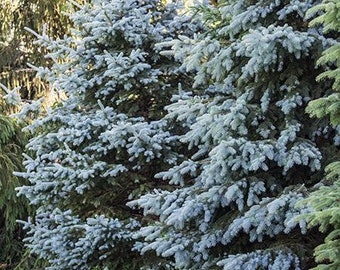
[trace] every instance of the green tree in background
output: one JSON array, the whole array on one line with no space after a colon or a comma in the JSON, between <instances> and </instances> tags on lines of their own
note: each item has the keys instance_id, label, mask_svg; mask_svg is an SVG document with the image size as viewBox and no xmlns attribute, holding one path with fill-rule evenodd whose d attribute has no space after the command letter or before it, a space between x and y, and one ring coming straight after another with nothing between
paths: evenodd
<instances>
[{"instance_id":1,"label":"green tree in background","mask_svg":"<svg viewBox=\"0 0 340 270\"><path fill-rule=\"evenodd\" d=\"M0 82L11 89L21 86L21 94L24 99L33 99L37 96L44 96L49 89L47 84L42 83L40 79L35 77L35 71L27 66L27 63L48 66L50 61L43 56L47 52L34 45L35 38L32 34L25 30L25 27L38 31L45 27L48 34L54 38L60 38L68 31L70 24L68 17L63 12L69 11L69 7L66 0L19 0L15 1L7 0L0 1L0 17L1 21L0 28ZM84 0L77 0L78 4Z\"/></svg>"},{"instance_id":2,"label":"green tree in background","mask_svg":"<svg viewBox=\"0 0 340 270\"><path fill-rule=\"evenodd\" d=\"M309 204L314 208L314 212L308 216L309 226L319 226L320 231L329 233L324 242L315 249L315 255L316 261L320 264L314 269L324 269L335 270L340 269L340 161L338 159L326 166L326 184L312 194L306 201ZM321 118L329 117L331 123L339 134L340 120L340 48L339 38L333 46L324 51L318 62L319 65L324 65L329 66L327 70L317 77L318 81L329 79L333 80L333 93L310 102L307 108L307 112L314 116ZM308 15L314 15L320 12L323 13L310 22L312 26L322 24L324 32L329 34L338 38L340 30L340 0L326 0L309 10Z\"/></svg>"},{"instance_id":3,"label":"green tree in background","mask_svg":"<svg viewBox=\"0 0 340 270\"><path fill-rule=\"evenodd\" d=\"M1 265L12 266L19 260L23 249L23 244L20 242L23 235L21 228L16 222L17 219L22 219L26 217L29 211L27 201L22 197L18 198L15 191L15 187L23 184L23 181L13 175L13 171L17 171L22 169L22 150L26 142L26 138L22 131L20 126L12 119L6 116L0 114L0 170L1 174L0 179L0 258L0 268L1 270Z\"/></svg>"}]
</instances>

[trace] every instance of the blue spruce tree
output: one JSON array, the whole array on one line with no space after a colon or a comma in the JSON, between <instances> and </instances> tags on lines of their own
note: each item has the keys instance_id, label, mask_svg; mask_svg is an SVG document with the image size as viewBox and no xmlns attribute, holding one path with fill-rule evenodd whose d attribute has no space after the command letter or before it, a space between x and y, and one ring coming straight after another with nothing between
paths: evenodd
<instances>
[{"instance_id":1,"label":"blue spruce tree","mask_svg":"<svg viewBox=\"0 0 340 270\"><path fill-rule=\"evenodd\" d=\"M26 196L37 209L34 217L23 224L27 231L26 244L30 251L46 261L46 269L140 269L147 259L152 262L152 257L142 257L135 251L131 251L134 231L147 221L140 213L126 206L127 201L143 191L152 189L157 183L152 176L176 163L179 156L171 151L176 138L165 129L166 121L161 119L164 114L164 106L169 103L173 93L178 91L178 81L190 82L190 78L168 57L160 55L156 44L179 35L191 35L199 29L183 15L176 20L178 6L154 0L139 1L131 0L94 0L90 3L80 7L71 17L74 27L72 35L61 40L52 40L45 33L39 34L32 31L38 38L37 44L47 48L49 57L55 64L50 68L37 68L39 76L48 81L56 90L65 94L67 98L47 112L45 116L34 121L26 130L40 133L28 142L24 164L27 171L17 174L29 180L29 185L18 188L19 194Z\"/></svg>"},{"instance_id":2,"label":"blue spruce tree","mask_svg":"<svg viewBox=\"0 0 340 270\"><path fill-rule=\"evenodd\" d=\"M143 227L137 235L142 238L134 246L144 255L155 254L160 257L160 269L167 266L161 259L166 258L173 263L173 269L253 269L308 269L313 263L312 249L322 240L315 231L309 234L305 220L296 220L300 214L309 212L310 208L297 208L296 204L307 195L311 187L321 180L324 163L337 152L330 146L337 137L327 121L315 122L305 112L306 103L332 89L328 82L317 84L314 80L323 70L315 65L322 51L333 43L315 28L308 28L308 22L304 19L306 11L319 1L273 0L219 1L219 6L205 6L197 12L205 21L205 31L193 38L184 35L170 42L163 42L163 53L172 55L183 63L182 67L195 73L193 89L184 89L181 95L174 97L174 102L167 107L169 113L164 117L173 127L172 131L187 148L184 152L178 151L178 155L183 154L173 167L156 175L160 180L171 184L166 188L159 188L129 203L129 207L142 207L146 216L150 215L155 221Z\"/></svg>"}]
</instances>

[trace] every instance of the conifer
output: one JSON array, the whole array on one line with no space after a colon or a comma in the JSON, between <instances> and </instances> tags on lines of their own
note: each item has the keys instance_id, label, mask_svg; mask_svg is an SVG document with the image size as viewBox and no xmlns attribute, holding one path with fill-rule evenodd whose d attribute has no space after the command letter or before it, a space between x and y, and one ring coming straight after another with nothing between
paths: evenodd
<instances>
[{"instance_id":1,"label":"conifer","mask_svg":"<svg viewBox=\"0 0 340 270\"><path fill-rule=\"evenodd\" d=\"M178 91L178 81L190 82L190 78L168 57L160 54L156 44L181 34L190 36L199 29L185 17L175 18L177 14L177 5L156 0L137 1L133 0L93 0L89 4L77 6L79 10L70 16L74 26L71 36L54 40L45 33L39 34L31 31L38 39L37 43L49 51L47 57L55 64L50 68L36 68L39 76L49 82L58 91L68 97L26 128L30 131L44 130L28 142L24 164L27 171L17 174L29 180L29 184L18 189L20 195L24 195L37 209L32 219L22 223L27 231L26 245L32 252L48 262L46 269L138 269L153 258L142 257L135 251L131 251L134 233L146 220L139 211L133 211L125 203L142 192L153 188L157 183L153 176L176 162L178 155L170 151L176 138L166 130L166 122L161 119L165 112L163 107L170 103L171 95Z\"/></svg>"},{"instance_id":2,"label":"conifer","mask_svg":"<svg viewBox=\"0 0 340 270\"><path fill-rule=\"evenodd\" d=\"M326 82L318 84L314 81L323 69L315 64L321 52L333 43L315 28L308 28L305 12L319 1L267 0L226 1L218 1L218 5L205 6L197 12L205 21L205 31L193 38L182 36L170 42L163 42L163 54L168 54L181 61L185 70L195 72L193 88L184 89L182 94L168 107L167 121L172 123L181 143L187 146L182 160L178 159L173 167L155 175L162 181L168 182L172 187L157 189L129 203L129 207L142 207L144 214L159 218L155 222L143 227L138 234L142 239L134 245L143 255L154 254L169 261L154 269L222 269L226 270L235 269L308 269L313 265L312 252L321 239L315 232L308 232L305 219L295 220L298 215L311 211L308 207L300 208L295 205L309 193L312 186L321 180L320 173L327 161L337 153L331 146L335 138L333 129L327 121L318 124L305 113L307 102L330 90L330 84Z\"/></svg>"},{"instance_id":3,"label":"conifer","mask_svg":"<svg viewBox=\"0 0 340 270\"><path fill-rule=\"evenodd\" d=\"M318 226L320 231L328 233L324 243L318 246L315 250L315 259L320 264L314 269L324 269L335 270L340 268L340 166L339 156L335 156L332 162L326 168L326 178L319 189L314 192L306 199L305 203L313 207L314 211L307 216L308 221L310 226ZM317 77L318 81L328 80L332 81L333 92L327 92L321 97L308 103L307 111L310 115L329 120L334 128L338 137L339 132L340 116L340 45L339 41L340 25L340 1L335 0L333 1L325 0L320 4L315 6L308 11L309 16L319 15L310 22L311 26L323 25L323 32L331 36L335 37L333 45L324 51L318 61L318 65L325 66L326 70ZM336 140L333 144L338 147L340 141Z\"/></svg>"}]
</instances>

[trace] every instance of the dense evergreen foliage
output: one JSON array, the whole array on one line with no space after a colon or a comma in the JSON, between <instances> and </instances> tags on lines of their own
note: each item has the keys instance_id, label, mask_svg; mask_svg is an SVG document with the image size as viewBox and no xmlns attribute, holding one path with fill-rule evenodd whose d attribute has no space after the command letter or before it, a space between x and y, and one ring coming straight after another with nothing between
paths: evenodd
<instances>
[{"instance_id":1,"label":"dense evergreen foliage","mask_svg":"<svg viewBox=\"0 0 340 270\"><path fill-rule=\"evenodd\" d=\"M22 170L22 150L27 140L21 131L21 127L12 119L7 116L0 114L0 169L1 173L0 180L0 258L0 264L12 268L20 259L22 254L23 244L22 242L23 234L21 227L16 223L17 219L22 219L26 218L29 210L28 204L24 198L17 198L15 188L25 183L13 175L13 171Z\"/></svg>"},{"instance_id":2,"label":"dense evergreen foliage","mask_svg":"<svg viewBox=\"0 0 340 270\"><path fill-rule=\"evenodd\" d=\"M326 169L327 175L322 187L318 190L312 193L306 202L313 207L314 211L307 216L310 226L320 226L320 230L329 233L325 240L325 243L317 247L315 251L316 260L319 264L315 269L331 269L333 270L340 269L340 168L340 162L338 157L334 157L335 161L328 165ZM326 1L326 0L309 10L309 15L316 15L320 10L321 14L310 23L313 25L322 24L324 32L337 38L337 42L329 48L323 52L322 57L318 60L319 65L328 65L327 70L318 76L318 81L328 79L332 80L334 92L312 101L308 105L307 110L311 115L319 117L329 117L331 123L338 131L340 122L340 61L340 45L339 41L340 25L340 1Z\"/></svg>"},{"instance_id":3,"label":"dense evergreen foliage","mask_svg":"<svg viewBox=\"0 0 340 270\"><path fill-rule=\"evenodd\" d=\"M327 121L317 123L304 112L307 103L330 90L330 83L314 83L322 69L315 66L322 50L332 44L332 39L328 40L314 28L309 29L304 13L318 1L249 1L222 1L218 7L204 8L202 12L208 26L202 34L193 39L184 37L162 45L172 47L168 53L181 60L185 69L196 72L193 92L189 90L168 107L168 114L165 118L178 127L179 141L189 147L183 154L187 157L169 169L155 175L173 185L173 189L158 189L128 204L143 208L145 215L158 216L158 220L142 228L138 235L145 238L135 244L135 248L145 255L156 253L160 257L173 259L177 269L307 269L313 265L312 249L323 239L313 232L308 232L305 220L297 221L296 217L311 210L296 207L296 203L305 197L312 186L321 180L320 171L329 158L337 155L336 149L332 148L333 142L338 137Z\"/></svg>"},{"instance_id":4,"label":"dense evergreen foliage","mask_svg":"<svg viewBox=\"0 0 340 270\"><path fill-rule=\"evenodd\" d=\"M7 178L12 180L10 196L13 202L13 189L19 176L27 182L17 189L20 200L26 197L36 210L29 219L21 222L27 233L24 241L30 253L41 260L38 268L61 270L66 269L184 269L252 269L329 269L339 269L339 191L340 159L338 148L340 141L339 78L339 1L259 0L237 0L203 1L195 8L193 18L177 1L137 0L92 0L82 6L73 1L77 11L70 16L73 27L70 35L60 38L45 31L41 32L29 31L37 37L36 50L47 52L44 66L31 68L64 99L23 129L32 134L24 155L24 172L20 167L19 149L25 142L16 122L6 117L0 119L0 128L7 131L0 134L0 155L5 154ZM20 100L18 93L4 88L8 107ZM0 209L3 215L12 210L5 205L6 189L0 189ZM17 117L36 110L40 103L30 103ZM12 217L5 226L12 234L18 230ZM306 14L314 19L309 26ZM329 175L324 179L324 168ZM318 116L318 122L310 116Z\"/></svg>"},{"instance_id":5,"label":"dense evergreen foliage","mask_svg":"<svg viewBox=\"0 0 340 270\"><path fill-rule=\"evenodd\" d=\"M199 28L185 17L177 18L177 7L172 4L166 5L156 0L139 1L125 0L99 0L83 6L70 17L75 26L70 37L60 40L50 39L46 33L37 34L39 44L49 51L48 57L56 63L49 69L37 69L40 76L47 79L57 90L65 92L67 99L45 116L33 122L27 129L31 131L44 127L45 131L31 140L27 147L33 154L25 158L26 173L19 174L30 181L30 185L20 187L19 194L24 194L37 209L33 219L25 223L28 235L25 241L32 252L47 260L49 264L46 269L82 269L108 267L112 269L139 269L144 262L153 259L141 257L136 251L132 252L133 234L143 222L147 222L138 211L133 211L125 205L131 196L135 196L157 184L154 180L153 175L175 163L178 157L169 151L175 139L166 129L166 122L161 119L164 114L164 105L169 104L172 94L178 91L178 82L190 80L169 57L160 55L155 44L181 34L190 35Z\"/></svg>"}]
</instances>

